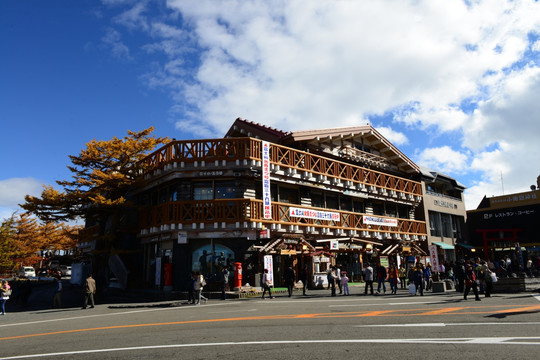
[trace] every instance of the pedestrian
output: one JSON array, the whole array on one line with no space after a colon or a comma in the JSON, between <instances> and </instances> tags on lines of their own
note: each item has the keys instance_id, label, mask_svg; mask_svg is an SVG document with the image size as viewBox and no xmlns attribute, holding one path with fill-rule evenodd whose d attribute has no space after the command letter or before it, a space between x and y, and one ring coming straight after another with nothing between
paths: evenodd
<instances>
[{"instance_id":1,"label":"pedestrian","mask_svg":"<svg viewBox=\"0 0 540 360\"><path fill-rule=\"evenodd\" d=\"M425 289L427 290L431 290L432 284L432 268L430 263L428 263L426 267L423 269L423 273L425 284Z\"/></svg>"},{"instance_id":2,"label":"pedestrian","mask_svg":"<svg viewBox=\"0 0 540 360\"><path fill-rule=\"evenodd\" d=\"M335 270L336 270L335 266L332 266L329 271L328 276L329 287L331 290L331 296L336 296L336 283Z\"/></svg>"},{"instance_id":3,"label":"pedestrian","mask_svg":"<svg viewBox=\"0 0 540 360\"><path fill-rule=\"evenodd\" d=\"M96 283L92 276L91 272L86 279L85 283L84 292L84 303L82 309L86 309L88 304L89 299L91 304L90 308L95 308L94 295L96 292Z\"/></svg>"},{"instance_id":4,"label":"pedestrian","mask_svg":"<svg viewBox=\"0 0 540 360\"><path fill-rule=\"evenodd\" d=\"M344 296L348 296L349 294L349 287L348 285L349 281L349 277L348 279L347 274L345 271L341 273L341 280L340 278L341 287L343 290L343 294Z\"/></svg>"},{"instance_id":5,"label":"pedestrian","mask_svg":"<svg viewBox=\"0 0 540 360\"><path fill-rule=\"evenodd\" d=\"M386 291L386 288L385 281L387 277L387 271L385 266L384 266L379 262L377 269L377 284L378 282L377 290L377 294L379 294L381 290L381 284L385 295Z\"/></svg>"},{"instance_id":6,"label":"pedestrian","mask_svg":"<svg viewBox=\"0 0 540 360\"><path fill-rule=\"evenodd\" d=\"M302 289L303 291L303 295L306 296L307 295L306 292L309 275L308 266L306 263L299 273L299 279L302 283L303 287Z\"/></svg>"},{"instance_id":7,"label":"pedestrian","mask_svg":"<svg viewBox=\"0 0 540 360\"><path fill-rule=\"evenodd\" d=\"M368 263L364 271L365 287L365 295L367 295L369 286L371 295L375 294L374 293L373 288L373 278L374 280L373 274L373 270L372 266Z\"/></svg>"},{"instance_id":8,"label":"pedestrian","mask_svg":"<svg viewBox=\"0 0 540 360\"><path fill-rule=\"evenodd\" d=\"M63 285L60 277L56 277L55 296L54 294L53 303L53 308L61 308L62 306L62 297Z\"/></svg>"},{"instance_id":9,"label":"pedestrian","mask_svg":"<svg viewBox=\"0 0 540 360\"><path fill-rule=\"evenodd\" d=\"M222 300L226 300L226 292L228 284L229 278L229 272L227 268L225 266L220 273L221 294L221 298Z\"/></svg>"},{"instance_id":10,"label":"pedestrian","mask_svg":"<svg viewBox=\"0 0 540 360\"><path fill-rule=\"evenodd\" d=\"M189 304L194 304L195 302L195 291L194 289L195 285L196 275L194 271L192 271L188 280L188 299L187 299Z\"/></svg>"},{"instance_id":11,"label":"pedestrian","mask_svg":"<svg viewBox=\"0 0 540 360\"><path fill-rule=\"evenodd\" d=\"M398 274L400 282L400 288L403 289L404 289L408 286L406 285L407 273L404 264L401 264L398 271Z\"/></svg>"},{"instance_id":12,"label":"pedestrian","mask_svg":"<svg viewBox=\"0 0 540 360\"><path fill-rule=\"evenodd\" d=\"M420 291L420 295L423 296L424 284L424 277L423 264L421 263L417 263L416 268L414 272L414 284L416 289L415 296L418 291Z\"/></svg>"},{"instance_id":13,"label":"pedestrian","mask_svg":"<svg viewBox=\"0 0 540 360\"><path fill-rule=\"evenodd\" d=\"M1 315L5 315L6 314L5 309L5 304L7 300L9 300L12 291L10 286L7 280L2 280L0 287L0 299L1 311Z\"/></svg>"},{"instance_id":14,"label":"pedestrian","mask_svg":"<svg viewBox=\"0 0 540 360\"><path fill-rule=\"evenodd\" d=\"M292 295L293 289L296 279L296 275L294 270L291 265L285 270L284 277L284 281L288 291L288 296L291 297Z\"/></svg>"},{"instance_id":15,"label":"pedestrian","mask_svg":"<svg viewBox=\"0 0 540 360\"><path fill-rule=\"evenodd\" d=\"M492 289L493 291L493 284L494 280L493 277L495 277L495 281L496 281L496 277L495 273L488 268L484 276L485 288L485 292L484 290L485 297L491 297Z\"/></svg>"},{"instance_id":16,"label":"pedestrian","mask_svg":"<svg viewBox=\"0 0 540 360\"><path fill-rule=\"evenodd\" d=\"M270 299L274 299L273 298L271 291L271 285L269 271L268 269L264 269L264 272L262 278L262 285L263 289L262 298L264 301L266 292L268 291L268 292Z\"/></svg>"},{"instance_id":17,"label":"pedestrian","mask_svg":"<svg viewBox=\"0 0 540 360\"><path fill-rule=\"evenodd\" d=\"M342 294L343 290L342 291L341 276L341 264L337 264L334 270L334 275L335 281L338 286L339 290L339 294Z\"/></svg>"},{"instance_id":18,"label":"pedestrian","mask_svg":"<svg viewBox=\"0 0 540 360\"><path fill-rule=\"evenodd\" d=\"M205 301L205 303L207 302L208 298L204 297L202 294L203 289L206 284L206 282L204 276L200 272L196 272L196 275L194 284L194 288L196 301L195 305L200 305L201 299Z\"/></svg>"},{"instance_id":19,"label":"pedestrian","mask_svg":"<svg viewBox=\"0 0 540 360\"><path fill-rule=\"evenodd\" d=\"M397 294L398 271L394 264L392 263L388 272L388 280L390 284L391 292L393 294Z\"/></svg>"},{"instance_id":20,"label":"pedestrian","mask_svg":"<svg viewBox=\"0 0 540 360\"><path fill-rule=\"evenodd\" d=\"M472 287L476 302L481 300L479 296L475 273L473 270L472 264L471 266L469 263L465 272L465 281L464 300L467 300L467 296Z\"/></svg>"}]
</instances>

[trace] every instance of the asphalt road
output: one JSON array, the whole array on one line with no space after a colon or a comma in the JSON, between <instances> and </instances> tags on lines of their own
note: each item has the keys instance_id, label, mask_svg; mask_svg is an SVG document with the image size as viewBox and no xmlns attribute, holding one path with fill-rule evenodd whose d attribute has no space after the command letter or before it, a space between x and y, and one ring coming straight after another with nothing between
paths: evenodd
<instances>
[{"instance_id":1,"label":"asphalt road","mask_svg":"<svg viewBox=\"0 0 540 360\"><path fill-rule=\"evenodd\" d=\"M216 359L438 359L538 359L540 348L540 295L528 293L514 294L496 294L492 297L476 301L472 297L465 302L457 292L409 297L404 289L396 295L366 296L358 295L330 297L325 290L311 292L311 296L279 296L273 299L213 300L199 306L170 302L139 304L98 305L93 309L82 310L78 307L58 310L51 309L14 312L0 318L0 359Z\"/></svg>"}]
</instances>

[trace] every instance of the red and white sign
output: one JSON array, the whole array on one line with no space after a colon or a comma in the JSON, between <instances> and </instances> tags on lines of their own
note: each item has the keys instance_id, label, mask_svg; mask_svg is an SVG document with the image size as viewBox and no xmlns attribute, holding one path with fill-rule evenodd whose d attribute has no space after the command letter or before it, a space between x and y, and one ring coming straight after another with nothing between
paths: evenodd
<instances>
[{"instance_id":1,"label":"red and white sign","mask_svg":"<svg viewBox=\"0 0 540 360\"><path fill-rule=\"evenodd\" d=\"M292 217L310 218L311 219L323 220L340 221L340 213L323 211L307 209L293 207L289 207L289 215Z\"/></svg>"},{"instance_id":2,"label":"red and white sign","mask_svg":"<svg viewBox=\"0 0 540 360\"><path fill-rule=\"evenodd\" d=\"M432 270L435 271L439 272L440 268L439 266L438 255L437 246L434 244L429 246L429 251L431 260Z\"/></svg>"},{"instance_id":3,"label":"red and white sign","mask_svg":"<svg viewBox=\"0 0 540 360\"><path fill-rule=\"evenodd\" d=\"M364 224L375 225L386 226L397 227L398 225L398 220L396 219L391 218L387 218L372 216L365 215L364 217L363 215L363 222Z\"/></svg>"}]
</instances>

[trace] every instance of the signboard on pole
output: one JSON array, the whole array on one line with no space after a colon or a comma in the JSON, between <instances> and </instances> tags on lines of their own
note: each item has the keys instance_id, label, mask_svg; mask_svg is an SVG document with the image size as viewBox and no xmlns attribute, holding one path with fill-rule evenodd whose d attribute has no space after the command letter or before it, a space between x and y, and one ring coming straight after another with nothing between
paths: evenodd
<instances>
[{"instance_id":1,"label":"signboard on pole","mask_svg":"<svg viewBox=\"0 0 540 360\"><path fill-rule=\"evenodd\" d=\"M440 270L438 256L437 245L432 244L432 245L429 246L429 252L431 260L432 270L435 271L439 272Z\"/></svg>"},{"instance_id":2,"label":"signboard on pole","mask_svg":"<svg viewBox=\"0 0 540 360\"><path fill-rule=\"evenodd\" d=\"M268 279L270 283L270 286L274 286L273 277L273 259L271 255L265 255L264 258L264 269L268 269Z\"/></svg>"},{"instance_id":3,"label":"signboard on pole","mask_svg":"<svg viewBox=\"0 0 540 360\"><path fill-rule=\"evenodd\" d=\"M337 240L331 240L330 243L330 250L339 250L339 241Z\"/></svg>"},{"instance_id":4,"label":"signboard on pole","mask_svg":"<svg viewBox=\"0 0 540 360\"><path fill-rule=\"evenodd\" d=\"M266 141L262 141L262 184L263 190L262 194L263 200L263 219L272 219L271 203L270 182L270 143Z\"/></svg>"}]
</instances>

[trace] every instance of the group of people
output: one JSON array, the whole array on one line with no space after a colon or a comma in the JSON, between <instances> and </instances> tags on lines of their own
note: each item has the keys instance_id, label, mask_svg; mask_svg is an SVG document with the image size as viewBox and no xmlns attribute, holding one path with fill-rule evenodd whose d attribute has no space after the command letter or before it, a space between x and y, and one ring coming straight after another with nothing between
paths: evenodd
<instances>
[{"instance_id":1,"label":"group of people","mask_svg":"<svg viewBox=\"0 0 540 360\"><path fill-rule=\"evenodd\" d=\"M336 284L338 288L340 295L345 295L345 296L349 295L349 278L346 271L341 270L342 267L340 263L335 266L330 267L327 273L328 289L331 289L331 296L337 296L336 291Z\"/></svg>"}]
</instances>

